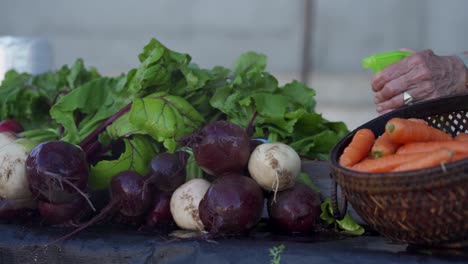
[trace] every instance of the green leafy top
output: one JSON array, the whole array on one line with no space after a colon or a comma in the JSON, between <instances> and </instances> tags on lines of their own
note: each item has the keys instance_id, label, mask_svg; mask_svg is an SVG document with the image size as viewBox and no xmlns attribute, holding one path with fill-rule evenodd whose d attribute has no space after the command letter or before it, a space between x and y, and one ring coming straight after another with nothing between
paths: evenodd
<instances>
[{"instance_id":1,"label":"green leafy top","mask_svg":"<svg viewBox=\"0 0 468 264\"><path fill-rule=\"evenodd\" d=\"M225 119L246 128L255 115L253 137L260 137L289 144L302 155L320 159L328 159L329 152L335 143L348 132L343 122L329 122L315 111L315 90L296 80L280 86L276 78L266 71L267 59L265 55L249 52L241 55L232 69L217 66L211 69L204 69L193 63L189 55L172 51L153 38L138 56L140 64L126 73L116 77L102 76L93 68L85 68L81 59L70 68L64 66L60 70L35 76L9 71L0 87L0 119L14 118L21 122L30 132L26 131L25 135L38 135L35 140L55 138L81 145L89 155L93 155L92 179L96 188L105 187L109 180L104 171L116 172L108 168L134 169L144 174L143 166L129 167L149 157L141 152L155 153L165 151L174 152L178 147L178 140L214 120ZM125 144L120 156L109 155L110 143L123 140ZM119 166L123 157L130 157L131 161L124 166ZM103 132L98 130L110 123ZM96 142L102 146L96 148ZM142 148L150 144L151 148Z\"/></svg>"}]
</instances>

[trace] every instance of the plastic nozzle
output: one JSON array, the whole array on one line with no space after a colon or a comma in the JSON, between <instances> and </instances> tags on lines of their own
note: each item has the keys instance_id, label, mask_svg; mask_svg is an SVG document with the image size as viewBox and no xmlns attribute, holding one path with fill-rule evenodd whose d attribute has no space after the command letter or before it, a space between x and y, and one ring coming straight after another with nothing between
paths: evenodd
<instances>
[{"instance_id":1,"label":"plastic nozzle","mask_svg":"<svg viewBox=\"0 0 468 264\"><path fill-rule=\"evenodd\" d=\"M404 58L412 54L411 52L405 51L401 51L397 50L395 51L391 51L379 53L372 55L367 57L362 60L362 67L368 69L372 69L374 73L374 74L378 72L391 64L392 64L399 61Z\"/></svg>"}]
</instances>

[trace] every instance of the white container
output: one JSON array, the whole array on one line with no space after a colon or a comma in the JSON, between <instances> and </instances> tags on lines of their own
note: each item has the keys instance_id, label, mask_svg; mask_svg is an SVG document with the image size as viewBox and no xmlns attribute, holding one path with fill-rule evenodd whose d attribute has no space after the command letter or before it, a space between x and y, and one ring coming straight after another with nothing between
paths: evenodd
<instances>
[{"instance_id":1,"label":"white container","mask_svg":"<svg viewBox=\"0 0 468 264\"><path fill-rule=\"evenodd\" d=\"M39 74L50 70L53 68L51 47L49 43L46 39L38 37L28 37L6 36L0 36L0 82L2 81L6 72L12 69L14 69L19 72L25 72L33 74Z\"/></svg>"}]
</instances>

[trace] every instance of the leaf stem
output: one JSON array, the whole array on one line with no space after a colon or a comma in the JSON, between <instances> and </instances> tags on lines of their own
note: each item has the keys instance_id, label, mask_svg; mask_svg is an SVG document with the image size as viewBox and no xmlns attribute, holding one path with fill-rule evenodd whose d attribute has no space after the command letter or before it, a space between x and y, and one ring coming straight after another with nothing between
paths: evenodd
<instances>
[{"instance_id":1,"label":"leaf stem","mask_svg":"<svg viewBox=\"0 0 468 264\"><path fill-rule=\"evenodd\" d=\"M245 130L248 136L250 137L254 134L253 125L254 122L258 114L258 113L259 112L255 111L247 126Z\"/></svg>"},{"instance_id":2,"label":"leaf stem","mask_svg":"<svg viewBox=\"0 0 468 264\"><path fill-rule=\"evenodd\" d=\"M105 121L95 130L90 134L79 144L82 149L86 151L88 147L92 148L94 144L92 141L102 132L106 129L106 127L113 123L115 120L131 109L132 103L129 103Z\"/></svg>"}]
</instances>

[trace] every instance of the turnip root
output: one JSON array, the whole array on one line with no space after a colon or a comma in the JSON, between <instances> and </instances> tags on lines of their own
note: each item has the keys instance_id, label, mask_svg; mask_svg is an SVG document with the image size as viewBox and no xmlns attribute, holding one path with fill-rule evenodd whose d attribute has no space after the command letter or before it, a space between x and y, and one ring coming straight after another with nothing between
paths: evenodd
<instances>
[{"instance_id":1,"label":"turnip root","mask_svg":"<svg viewBox=\"0 0 468 264\"><path fill-rule=\"evenodd\" d=\"M21 144L19 139L18 141L12 141L0 147L0 197L4 199L32 199L32 195L29 189L29 185L26 174L25 165L29 150L27 148L27 144ZM10 140L11 138L8 133L0 133L1 140ZM25 142L25 139L20 141Z\"/></svg>"},{"instance_id":2,"label":"turnip root","mask_svg":"<svg viewBox=\"0 0 468 264\"><path fill-rule=\"evenodd\" d=\"M0 147L1 147L10 143L14 142L17 138L16 134L15 134L11 132L0 132Z\"/></svg>"},{"instance_id":3,"label":"turnip root","mask_svg":"<svg viewBox=\"0 0 468 264\"><path fill-rule=\"evenodd\" d=\"M203 179L196 178L189 181L185 183L175 190L171 197L170 206L171 213L177 226L180 228L188 230L197 230L201 231L205 229L199 215L199 205L201 200L204 196L210 186L209 182Z\"/></svg>"},{"instance_id":4,"label":"turnip root","mask_svg":"<svg viewBox=\"0 0 468 264\"><path fill-rule=\"evenodd\" d=\"M299 156L293 148L283 143L263 143L265 144L258 145L252 153L249 160L248 169L251 176L262 188L268 191L275 191L275 192L291 188L295 183L295 181L300 172L301 166L301 161Z\"/></svg>"}]
</instances>

